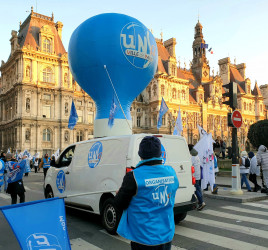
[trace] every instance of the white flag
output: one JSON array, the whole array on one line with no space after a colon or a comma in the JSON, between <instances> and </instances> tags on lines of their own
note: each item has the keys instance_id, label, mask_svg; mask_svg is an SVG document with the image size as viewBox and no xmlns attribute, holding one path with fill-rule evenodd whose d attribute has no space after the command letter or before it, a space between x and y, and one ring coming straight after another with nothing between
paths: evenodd
<instances>
[{"instance_id":1,"label":"white flag","mask_svg":"<svg viewBox=\"0 0 268 250\"><path fill-rule=\"evenodd\" d=\"M204 135L208 135L208 134L201 126L197 125L198 127L200 138L201 139Z\"/></svg>"},{"instance_id":2,"label":"white flag","mask_svg":"<svg viewBox=\"0 0 268 250\"><path fill-rule=\"evenodd\" d=\"M57 160L60 155L60 152L59 147L55 154L55 160Z\"/></svg>"},{"instance_id":3,"label":"white flag","mask_svg":"<svg viewBox=\"0 0 268 250\"><path fill-rule=\"evenodd\" d=\"M181 135L181 133L183 130L183 128L180 109L179 107L178 115L175 125L173 135Z\"/></svg>"}]
</instances>

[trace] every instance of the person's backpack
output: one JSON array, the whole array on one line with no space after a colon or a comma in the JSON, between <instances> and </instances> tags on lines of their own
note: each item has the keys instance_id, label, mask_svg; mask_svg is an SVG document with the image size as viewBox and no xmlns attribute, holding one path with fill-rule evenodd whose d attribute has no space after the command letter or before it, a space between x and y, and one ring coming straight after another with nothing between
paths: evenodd
<instances>
[{"instance_id":1,"label":"person's backpack","mask_svg":"<svg viewBox=\"0 0 268 250\"><path fill-rule=\"evenodd\" d=\"M245 158L245 167L248 168L250 167L250 160L247 158Z\"/></svg>"}]
</instances>

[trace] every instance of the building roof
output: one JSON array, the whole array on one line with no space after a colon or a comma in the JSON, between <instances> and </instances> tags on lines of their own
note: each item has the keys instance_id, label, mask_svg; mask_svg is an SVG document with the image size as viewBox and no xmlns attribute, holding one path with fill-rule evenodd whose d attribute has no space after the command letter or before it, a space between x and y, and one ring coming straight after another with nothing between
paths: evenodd
<instances>
[{"instance_id":1,"label":"building roof","mask_svg":"<svg viewBox=\"0 0 268 250\"><path fill-rule=\"evenodd\" d=\"M29 15L21 26L18 36L18 42L21 48L24 46L31 45L32 49L38 51L40 46L41 46L39 39L39 35L41 28L45 26L45 25L49 26L50 29L54 37L54 50L56 54L57 55L66 53L66 51L64 47L61 39L55 26L54 19L55 18L46 16L33 12L32 11L30 15Z\"/></svg>"},{"instance_id":2,"label":"building roof","mask_svg":"<svg viewBox=\"0 0 268 250\"><path fill-rule=\"evenodd\" d=\"M244 82L244 79L243 78L237 69L233 67L230 67L230 81L239 83Z\"/></svg>"},{"instance_id":3,"label":"building roof","mask_svg":"<svg viewBox=\"0 0 268 250\"><path fill-rule=\"evenodd\" d=\"M252 92L252 94L258 96L262 96L261 92L257 84L257 82L255 82L255 84L254 88Z\"/></svg>"},{"instance_id":4,"label":"building roof","mask_svg":"<svg viewBox=\"0 0 268 250\"><path fill-rule=\"evenodd\" d=\"M194 98L190 92L189 95L189 102L193 103L197 103L195 99Z\"/></svg>"},{"instance_id":5,"label":"building roof","mask_svg":"<svg viewBox=\"0 0 268 250\"><path fill-rule=\"evenodd\" d=\"M238 84L237 83L237 87L238 93L245 94L245 92L242 87Z\"/></svg>"}]
</instances>

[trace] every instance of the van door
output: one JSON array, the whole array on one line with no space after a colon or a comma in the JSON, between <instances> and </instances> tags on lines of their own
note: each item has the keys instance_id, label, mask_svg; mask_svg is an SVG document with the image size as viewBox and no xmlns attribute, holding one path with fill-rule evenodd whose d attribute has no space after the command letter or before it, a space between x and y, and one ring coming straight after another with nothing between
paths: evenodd
<instances>
[{"instance_id":1,"label":"van door","mask_svg":"<svg viewBox=\"0 0 268 250\"><path fill-rule=\"evenodd\" d=\"M64 150L64 151L60 156L59 160L58 160L54 169L53 178L52 182L54 183L54 189L53 187L54 196L59 197L61 197L70 194L70 178L69 176L70 172L70 168L69 166L71 165L74 154L75 149L75 145L72 145Z\"/></svg>"}]
</instances>

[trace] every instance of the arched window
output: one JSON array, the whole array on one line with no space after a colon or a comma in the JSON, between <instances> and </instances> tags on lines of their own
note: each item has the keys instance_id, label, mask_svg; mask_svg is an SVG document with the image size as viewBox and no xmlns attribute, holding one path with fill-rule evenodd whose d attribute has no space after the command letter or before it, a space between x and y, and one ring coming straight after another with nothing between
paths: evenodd
<instances>
[{"instance_id":1,"label":"arched window","mask_svg":"<svg viewBox=\"0 0 268 250\"><path fill-rule=\"evenodd\" d=\"M244 110L246 110L246 103L244 101Z\"/></svg>"},{"instance_id":2,"label":"arched window","mask_svg":"<svg viewBox=\"0 0 268 250\"><path fill-rule=\"evenodd\" d=\"M185 90L182 90L182 100L186 100L186 95Z\"/></svg>"},{"instance_id":3,"label":"arched window","mask_svg":"<svg viewBox=\"0 0 268 250\"><path fill-rule=\"evenodd\" d=\"M51 131L48 129L44 129L43 132L43 141L45 141L50 142L51 140Z\"/></svg>"},{"instance_id":4,"label":"arched window","mask_svg":"<svg viewBox=\"0 0 268 250\"><path fill-rule=\"evenodd\" d=\"M249 110L249 104L247 102L246 107L246 109Z\"/></svg>"},{"instance_id":5,"label":"arched window","mask_svg":"<svg viewBox=\"0 0 268 250\"><path fill-rule=\"evenodd\" d=\"M252 104L250 102L249 106L249 110L251 113L252 109Z\"/></svg>"},{"instance_id":6,"label":"arched window","mask_svg":"<svg viewBox=\"0 0 268 250\"><path fill-rule=\"evenodd\" d=\"M141 125L141 117L139 115L137 118L137 127L140 127Z\"/></svg>"},{"instance_id":7,"label":"arched window","mask_svg":"<svg viewBox=\"0 0 268 250\"><path fill-rule=\"evenodd\" d=\"M49 53L51 53L51 40L50 40L46 38L44 38L43 41L43 51Z\"/></svg>"},{"instance_id":8,"label":"arched window","mask_svg":"<svg viewBox=\"0 0 268 250\"><path fill-rule=\"evenodd\" d=\"M53 81L53 73L51 68L47 67L44 69L43 70L43 82L47 82L52 83Z\"/></svg>"},{"instance_id":9,"label":"arched window","mask_svg":"<svg viewBox=\"0 0 268 250\"><path fill-rule=\"evenodd\" d=\"M173 88L172 93L172 98L175 99L176 99L176 90L177 89Z\"/></svg>"},{"instance_id":10,"label":"arched window","mask_svg":"<svg viewBox=\"0 0 268 250\"><path fill-rule=\"evenodd\" d=\"M262 112L262 105L260 103L260 112Z\"/></svg>"},{"instance_id":11,"label":"arched window","mask_svg":"<svg viewBox=\"0 0 268 250\"><path fill-rule=\"evenodd\" d=\"M77 134L77 142L82 141L83 141L83 132L82 131L78 131Z\"/></svg>"},{"instance_id":12,"label":"arched window","mask_svg":"<svg viewBox=\"0 0 268 250\"><path fill-rule=\"evenodd\" d=\"M164 85L161 85L161 96L164 96L165 94L165 89Z\"/></svg>"}]
</instances>

